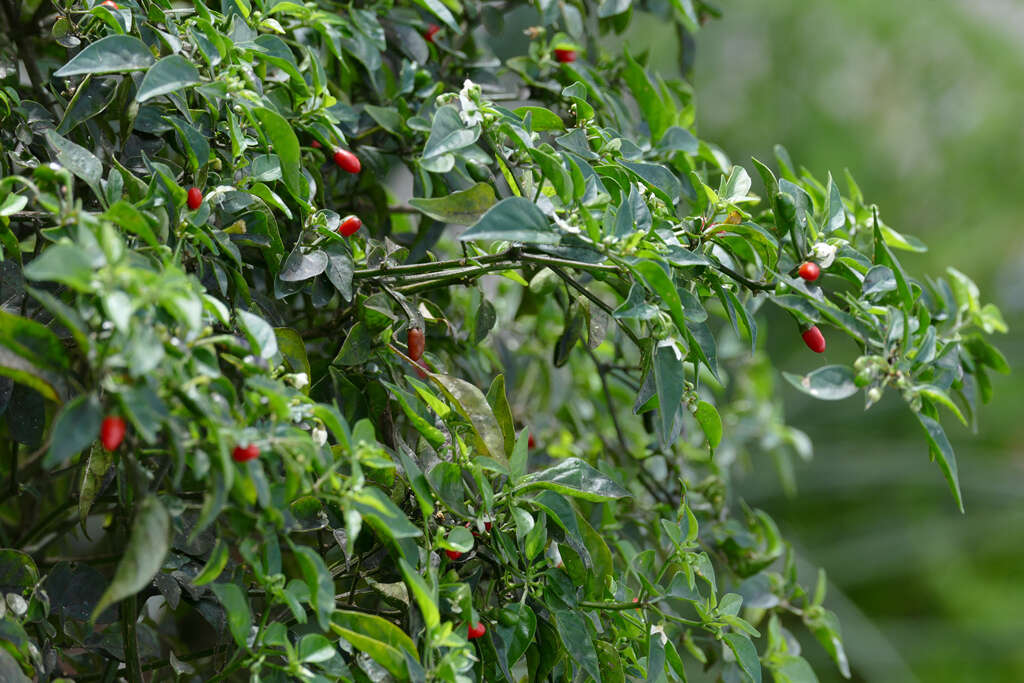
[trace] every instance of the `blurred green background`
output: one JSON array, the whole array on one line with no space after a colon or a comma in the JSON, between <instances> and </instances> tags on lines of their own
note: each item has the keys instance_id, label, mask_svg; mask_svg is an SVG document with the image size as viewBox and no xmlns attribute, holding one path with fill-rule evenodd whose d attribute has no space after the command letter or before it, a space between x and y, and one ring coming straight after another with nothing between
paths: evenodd
<instances>
[{"instance_id":1,"label":"blurred green background","mask_svg":"<svg viewBox=\"0 0 1024 683\"><path fill-rule=\"evenodd\" d=\"M833 405L807 401L788 387L782 389L791 423L807 431L815 442L815 458L797 469L798 495L787 499L774 473L763 465L742 477L740 495L771 513L808 562L825 568L832 583L829 605L839 613L855 679L873 681L1024 681L1024 445L1022 345L1016 332L1024 323L1024 196L1021 186L1024 146L1024 4L1010 0L852 1L731 0L722 3L723 18L709 23L697 37L696 80L699 137L719 143L734 161L750 166L749 156L772 161L772 144L780 143L819 178L848 168L889 225L924 239L931 249L925 255L900 254L905 266L914 273L938 275L951 263L978 281L985 299L1001 306L1012 333L996 340L1019 376L994 376L995 402L982 409L977 435L944 418L958 457L967 513L959 515L937 467L929 462L921 433L899 400L887 400L864 415L859 396ZM779 319L768 347L785 369L803 373L823 363L793 345L786 321ZM813 643L805 646L823 680L842 680ZM654 56L667 72L678 58L669 45ZM827 362L848 362L852 349L840 347L827 353Z\"/></svg>"}]
</instances>

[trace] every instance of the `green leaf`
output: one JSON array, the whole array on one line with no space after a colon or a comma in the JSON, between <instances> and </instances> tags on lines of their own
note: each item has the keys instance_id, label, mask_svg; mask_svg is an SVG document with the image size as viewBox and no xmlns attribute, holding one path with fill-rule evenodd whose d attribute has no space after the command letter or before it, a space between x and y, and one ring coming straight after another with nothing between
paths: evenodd
<instances>
[{"instance_id":1,"label":"green leaf","mask_svg":"<svg viewBox=\"0 0 1024 683\"><path fill-rule=\"evenodd\" d=\"M433 496L428 481L419 466L413 459L411 453L407 453L407 447L403 443L395 450L407 479L414 492L424 518L431 516L434 512Z\"/></svg>"},{"instance_id":2,"label":"green leaf","mask_svg":"<svg viewBox=\"0 0 1024 683\"><path fill-rule=\"evenodd\" d=\"M722 440L723 432L723 427L722 420L715 406L708 402L702 400L698 402L695 416L705 434L712 449L716 449Z\"/></svg>"},{"instance_id":3,"label":"green leaf","mask_svg":"<svg viewBox=\"0 0 1024 683\"><path fill-rule=\"evenodd\" d=\"M210 587L224 608L229 629L238 647L243 649L248 650L247 640L250 636L252 625L252 616L248 600L240 587L233 583L214 583Z\"/></svg>"},{"instance_id":4,"label":"green leaf","mask_svg":"<svg viewBox=\"0 0 1024 683\"><path fill-rule=\"evenodd\" d=\"M217 542L202 570L192 581L193 586L201 586L209 583L219 577L226 565L229 557L228 547L223 538L218 538Z\"/></svg>"},{"instance_id":5,"label":"green leaf","mask_svg":"<svg viewBox=\"0 0 1024 683\"><path fill-rule=\"evenodd\" d=\"M819 368L804 376L783 372L784 377L796 388L802 392L821 400L841 400L853 395L858 391L854 382L855 374L850 367L839 365L830 365Z\"/></svg>"},{"instance_id":6,"label":"green leaf","mask_svg":"<svg viewBox=\"0 0 1024 683\"><path fill-rule=\"evenodd\" d=\"M567 652L581 667L585 671L599 683L602 681L600 666L596 650L585 620L582 614L576 611L564 610L555 610L554 614L557 631Z\"/></svg>"},{"instance_id":7,"label":"green leaf","mask_svg":"<svg viewBox=\"0 0 1024 683\"><path fill-rule=\"evenodd\" d=\"M159 96L178 91L201 81L197 67L180 55L175 54L162 58L148 70L136 93L135 100L140 103Z\"/></svg>"},{"instance_id":8,"label":"green leaf","mask_svg":"<svg viewBox=\"0 0 1024 683\"><path fill-rule=\"evenodd\" d=\"M625 683L626 679L623 669L621 657L617 649L612 644L602 641L597 641L596 644L602 678L603 683ZM662 680L664 679L652 678L649 676L647 680ZM655 640L656 636L651 638L652 642Z\"/></svg>"},{"instance_id":9,"label":"green leaf","mask_svg":"<svg viewBox=\"0 0 1024 683\"><path fill-rule=\"evenodd\" d=\"M293 550L311 595L311 601L317 615L320 627L325 630L330 626L331 618L335 605L335 585L331 574L319 553L307 546L299 545L293 545Z\"/></svg>"},{"instance_id":10,"label":"green leaf","mask_svg":"<svg viewBox=\"0 0 1024 683\"><path fill-rule=\"evenodd\" d=\"M874 265L865 276L862 286L862 291L864 296L868 296L885 293L897 290L897 283L893 271L889 267L882 265Z\"/></svg>"},{"instance_id":11,"label":"green leaf","mask_svg":"<svg viewBox=\"0 0 1024 683\"><path fill-rule=\"evenodd\" d=\"M630 265L631 270L641 277L647 285L649 290L659 297L663 304L668 307L670 315L678 330L686 337L690 334L687 328L684 312L679 294L671 279L659 263L651 260L643 260Z\"/></svg>"},{"instance_id":12,"label":"green leaf","mask_svg":"<svg viewBox=\"0 0 1024 683\"><path fill-rule=\"evenodd\" d=\"M470 422L477 437L477 447L485 454L506 466L507 462L505 454L505 438L500 426L485 397L478 387L462 379L438 373L431 376L458 412Z\"/></svg>"},{"instance_id":13,"label":"green leaf","mask_svg":"<svg viewBox=\"0 0 1024 683\"><path fill-rule=\"evenodd\" d=\"M399 680L408 680L409 675L406 657L418 662L418 655L412 640L399 628L385 619L376 615L338 609L334 614L330 627L335 633L344 638L356 648L364 652L385 668Z\"/></svg>"},{"instance_id":14,"label":"green leaf","mask_svg":"<svg viewBox=\"0 0 1024 683\"><path fill-rule=\"evenodd\" d=\"M299 660L305 663L314 663L323 662L332 659L337 653L337 649L327 638L322 635L314 633L310 633L303 636L298 644L297 653Z\"/></svg>"},{"instance_id":15,"label":"green leaf","mask_svg":"<svg viewBox=\"0 0 1024 683\"><path fill-rule=\"evenodd\" d=\"M0 376L8 377L20 384L30 387L39 393L42 397L59 403L64 400L65 386L61 375L39 367L26 359L13 353L4 347L0 346ZM13 432L15 428L9 422L8 427ZM40 401L40 413L43 408ZM39 424L40 432L42 424L41 420Z\"/></svg>"},{"instance_id":16,"label":"green leaf","mask_svg":"<svg viewBox=\"0 0 1024 683\"><path fill-rule=\"evenodd\" d=\"M467 528L460 526L456 526L451 528L446 537L443 547L463 553L468 552L474 547L475 543L472 532Z\"/></svg>"},{"instance_id":17,"label":"green leaf","mask_svg":"<svg viewBox=\"0 0 1024 683\"><path fill-rule=\"evenodd\" d=\"M554 130L564 130L565 126L561 118L557 114L546 108L537 106L523 106L515 109L514 113L523 119L529 113L531 116L531 126L533 131L538 132L542 132Z\"/></svg>"},{"instance_id":18,"label":"green leaf","mask_svg":"<svg viewBox=\"0 0 1024 683\"><path fill-rule=\"evenodd\" d=\"M462 477L462 468L456 463L442 461L435 464L428 472L427 479L441 501L460 517L467 518L472 515L466 507L464 502L465 496L465 487Z\"/></svg>"},{"instance_id":19,"label":"green leaf","mask_svg":"<svg viewBox=\"0 0 1024 683\"><path fill-rule=\"evenodd\" d=\"M0 648L0 680L12 683L31 683L32 679L26 676L17 660L9 653L7 649Z\"/></svg>"},{"instance_id":20,"label":"green leaf","mask_svg":"<svg viewBox=\"0 0 1024 683\"><path fill-rule=\"evenodd\" d=\"M486 338L496 321L496 312L494 306L488 299L483 298L477 310L473 337L474 343L478 345Z\"/></svg>"},{"instance_id":21,"label":"green leaf","mask_svg":"<svg viewBox=\"0 0 1024 683\"><path fill-rule=\"evenodd\" d=\"M821 616L807 622L808 627L832 658L843 677L849 679L851 675L847 657L841 639L838 617L831 610L825 610Z\"/></svg>"},{"instance_id":22,"label":"green leaf","mask_svg":"<svg viewBox=\"0 0 1024 683\"><path fill-rule=\"evenodd\" d=\"M156 496L150 495L143 499L138 507L127 546L122 552L122 556L112 581L93 610L91 619L94 623L97 617L110 605L137 593L147 586L161 568L170 544L170 515Z\"/></svg>"},{"instance_id":23,"label":"green leaf","mask_svg":"<svg viewBox=\"0 0 1024 683\"><path fill-rule=\"evenodd\" d=\"M276 336L272 327L261 317L238 308L237 312L238 318L254 351L262 358L269 359L278 353Z\"/></svg>"},{"instance_id":24,"label":"green leaf","mask_svg":"<svg viewBox=\"0 0 1024 683\"><path fill-rule=\"evenodd\" d=\"M655 385L659 403L658 415L659 421L659 428L658 433L662 440L663 447L668 448L670 444L666 442L673 436L675 419L681 403L684 388L685 376L682 360L674 343L669 340L659 344L655 350L652 361Z\"/></svg>"},{"instance_id":25,"label":"green leaf","mask_svg":"<svg viewBox=\"0 0 1024 683\"><path fill-rule=\"evenodd\" d=\"M274 331L279 351L285 359L293 372L306 374L310 378L311 370L305 343L300 335L296 330L286 327L275 327Z\"/></svg>"},{"instance_id":26,"label":"green leaf","mask_svg":"<svg viewBox=\"0 0 1024 683\"><path fill-rule=\"evenodd\" d=\"M514 454L516 436L514 421L506 393L504 378L504 374L498 374L490 386L486 395L486 399L492 410L504 438L504 452L509 458Z\"/></svg>"},{"instance_id":27,"label":"green leaf","mask_svg":"<svg viewBox=\"0 0 1024 683\"><path fill-rule=\"evenodd\" d=\"M623 76L651 131L651 143L657 143L663 134L674 121L675 113L673 103L665 101L640 64L633 59L627 52L625 56L626 66L623 71Z\"/></svg>"},{"instance_id":28,"label":"green leaf","mask_svg":"<svg viewBox=\"0 0 1024 683\"><path fill-rule=\"evenodd\" d=\"M771 659L770 667L775 683L818 683L818 679L809 663L801 657L790 655L781 655Z\"/></svg>"},{"instance_id":29,"label":"green leaf","mask_svg":"<svg viewBox=\"0 0 1024 683\"><path fill-rule=\"evenodd\" d=\"M101 215L125 230L141 237L149 246L157 247L161 244L153 232L148 219L132 204L122 199L115 202Z\"/></svg>"},{"instance_id":30,"label":"green leaf","mask_svg":"<svg viewBox=\"0 0 1024 683\"><path fill-rule=\"evenodd\" d=\"M275 153L279 159L283 181L287 189L295 198L305 201L308 190L308 186L301 173L300 150L298 139L291 125L281 115L274 111L266 108L257 108L252 111L253 115L257 118Z\"/></svg>"},{"instance_id":31,"label":"green leaf","mask_svg":"<svg viewBox=\"0 0 1024 683\"><path fill-rule=\"evenodd\" d=\"M527 428L522 430L516 440L514 448L509 457L509 466L513 478L513 482L518 482L526 474L528 458L529 429Z\"/></svg>"},{"instance_id":32,"label":"green leaf","mask_svg":"<svg viewBox=\"0 0 1024 683\"><path fill-rule=\"evenodd\" d=\"M748 636L741 633L728 633L723 636L725 642L735 655L746 680L756 683L760 683L762 679L761 668L756 649Z\"/></svg>"},{"instance_id":33,"label":"green leaf","mask_svg":"<svg viewBox=\"0 0 1024 683\"><path fill-rule=\"evenodd\" d=\"M682 186L677 176L664 166L657 164L645 162L635 162L619 159L618 164L629 170L671 209L682 192Z\"/></svg>"},{"instance_id":34,"label":"green leaf","mask_svg":"<svg viewBox=\"0 0 1024 683\"><path fill-rule=\"evenodd\" d=\"M499 202L492 207L471 227L459 236L461 241L478 240L503 240L521 242L531 244L557 244L560 240L560 234L551 224L548 219L531 200L521 197L510 197Z\"/></svg>"},{"instance_id":35,"label":"green leaf","mask_svg":"<svg viewBox=\"0 0 1024 683\"><path fill-rule=\"evenodd\" d=\"M440 614L434 592L428 585L425 579L403 558L399 558L399 567L406 583L413 594L422 615L425 625L428 630L435 628L440 622Z\"/></svg>"},{"instance_id":36,"label":"green leaf","mask_svg":"<svg viewBox=\"0 0 1024 683\"><path fill-rule=\"evenodd\" d=\"M283 282L301 282L314 277L325 271L328 265L328 255L323 250L317 249L310 251L306 251L301 244L297 244L284 261L278 276Z\"/></svg>"},{"instance_id":37,"label":"green leaf","mask_svg":"<svg viewBox=\"0 0 1024 683\"><path fill-rule=\"evenodd\" d=\"M481 130L479 124L469 127L464 124L457 108L452 105L445 105L438 109L434 117L430 134L423 150L422 158L426 160L442 156L465 148L476 142L480 135Z\"/></svg>"},{"instance_id":38,"label":"green leaf","mask_svg":"<svg viewBox=\"0 0 1024 683\"><path fill-rule=\"evenodd\" d=\"M111 73L131 71L147 68L155 62L154 57L146 44L136 37L124 35L111 35L90 44L52 75L59 77L66 77L94 73Z\"/></svg>"},{"instance_id":39,"label":"green leaf","mask_svg":"<svg viewBox=\"0 0 1024 683\"><path fill-rule=\"evenodd\" d=\"M446 26L457 34L461 35L462 30L457 21L449 10L441 0L413 0L419 5L443 22Z\"/></svg>"},{"instance_id":40,"label":"green leaf","mask_svg":"<svg viewBox=\"0 0 1024 683\"><path fill-rule=\"evenodd\" d=\"M945 391L938 387L930 385L914 387L920 394L935 402L942 404L952 412L964 426L968 425L967 420L960 409L952 399Z\"/></svg>"},{"instance_id":41,"label":"green leaf","mask_svg":"<svg viewBox=\"0 0 1024 683\"><path fill-rule=\"evenodd\" d=\"M445 443L446 437L443 431L439 429L430 421L418 413L412 403L412 397L397 386L386 382L382 382L398 402L409 421L434 449L438 449ZM411 480L412 475L407 472Z\"/></svg>"},{"instance_id":42,"label":"green leaf","mask_svg":"<svg viewBox=\"0 0 1024 683\"><path fill-rule=\"evenodd\" d=\"M349 501L353 509L359 512L362 516L382 538L398 539L419 537L423 532L413 525L402 511L381 491L374 487L367 487L360 491L349 494Z\"/></svg>"},{"instance_id":43,"label":"green leaf","mask_svg":"<svg viewBox=\"0 0 1024 683\"><path fill-rule=\"evenodd\" d=\"M354 265L350 256L341 245L333 243L324 248L328 258L328 263L325 271L328 279L341 295L347 303L352 300L352 276Z\"/></svg>"},{"instance_id":44,"label":"green leaf","mask_svg":"<svg viewBox=\"0 0 1024 683\"><path fill-rule=\"evenodd\" d=\"M954 451L948 440L942 427L937 421L919 412L915 414L925 431L932 455L937 461L947 481L956 503L961 513L965 512L958 477L958 470Z\"/></svg>"},{"instance_id":45,"label":"green leaf","mask_svg":"<svg viewBox=\"0 0 1024 683\"><path fill-rule=\"evenodd\" d=\"M510 670L522 657L533 640L536 632L537 622L536 616L531 608L523 603L514 602L501 608L496 623L492 628L496 651L500 657L504 657L507 666Z\"/></svg>"},{"instance_id":46,"label":"green leaf","mask_svg":"<svg viewBox=\"0 0 1024 683\"><path fill-rule=\"evenodd\" d=\"M114 464L114 456L112 452L107 451L98 443L94 443L90 450L88 458L83 469L82 479L78 503L80 522L84 525L92 505L101 488L106 475Z\"/></svg>"},{"instance_id":47,"label":"green leaf","mask_svg":"<svg viewBox=\"0 0 1024 683\"><path fill-rule=\"evenodd\" d=\"M431 218L445 223L469 225L475 222L494 205L496 200L493 187L487 183L481 182L465 190L457 191L442 197L430 198L413 198L409 200L409 204Z\"/></svg>"},{"instance_id":48,"label":"green leaf","mask_svg":"<svg viewBox=\"0 0 1024 683\"><path fill-rule=\"evenodd\" d=\"M103 171L102 163L94 154L87 149L57 134L55 130L50 129L45 132L46 141L54 148L56 160L73 174L94 188L98 188Z\"/></svg>"},{"instance_id":49,"label":"green leaf","mask_svg":"<svg viewBox=\"0 0 1024 683\"><path fill-rule=\"evenodd\" d=\"M632 496L627 490L590 465L577 457L564 459L556 465L524 477L514 491L519 492L534 488L546 488L567 495L593 501L601 501L612 500Z\"/></svg>"},{"instance_id":50,"label":"green leaf","mask_svg":"<svg viewBox=\"0 0 1024 683\"><path fill-rule=\"evenodd\" d=\"M103 419L102 408L98 398L94 393L79 396L64 405L60 413L54 421L50 442L50 447L43 461L43 467L52 468L62 464L94 442L99 436Z\"/></svg>"},{"instance_id":51,"label":"green leaf","mask_svg":"<svg viewBox=\"0 0 1024 683\"><path fill-rule=\"evenodd\" d=\"M33 363L45 369L59 372L66 371L69 367L69 361L61 341L48 327L33 320L0 310L0 344Z\"/></svg>"},{"instance_id":52,"label":"green leaf","mask_svg":"<svg viewBox=\"0 0 1024 683\"><path fill-rule=\"evenodd\" d=\"M87 255L79 248L68 242L61 242L47 248L36 258L26 265L23 271L26 279L59 282L67 285L79 291L90 291L92 287L92 278L93 268Z\"/></svg>"}]
</instances>

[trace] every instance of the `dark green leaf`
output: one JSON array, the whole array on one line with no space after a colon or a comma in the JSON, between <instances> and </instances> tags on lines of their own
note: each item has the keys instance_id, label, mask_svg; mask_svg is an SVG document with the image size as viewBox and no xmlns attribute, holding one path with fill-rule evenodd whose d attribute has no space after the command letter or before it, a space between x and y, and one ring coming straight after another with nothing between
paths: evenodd
<instances>
[{"instance_id":1,"label":"dark green leaf","mask_svg":"<svg viewBox=\"0 0 1024 683\"><path fill-rule=\"evenodd\" d=\"M446 223L469 225L475 222L494 205L496 200L493 187L487 183L480 182L468 189L457 191L442 197L428 198L413 198L409 200L409 204L431 218Z\"/></svg>"},{"instance_id":2,"label":"dark green leaf","mask_svg":"<svg viewBox=\"0 0 1024 683\"><path fill-rule=\"evenodd\" d=\"M532 201L522 197L510 197L499 202L492 207L471 227L460 235L459 239L464 241L475 240L504 240L522 242L530 244L558 244L560 236L548 219Z\"/></svg>"},{"instance_id":3,"label":"dark green leaf","mask_svg":"<svg viewBox=\"0 0 1024 683\"><path fill-rule=\"evenodd\" d=\"M330 626L331 618L335 605L335 587L331 574L319 553L308 546L296 545L293 549L312 599L312 604L317 615L320 627L325 630Z\"/></svg>"},{"instance_id":4,"label":"dark green leaf","mask_svg":"<svg viewBox=\"0 0 1024 683\"><path fill-rule=\"evenodd\" d=\"M253 115L257 118L275 153L279 158L283 181L289 192L298 199L304 200L308 191L308 186L301 173L300 154L300 145L293 129L286 119L276 112L265 108L258 108L253 110Z\"/></svg>"},{"instance_id":5,"label":"dark green leaf","mask_svg":"<svg viewBox=\"0 0 1024 683\"><path fill-rule=\"evenodd\" d=\"M480 128L479 124L469 127L464 124L458 110L453 105L444 105L436 112L428 139L422 153L423 159L430 159L463 149L476 142L480 135Z\"/></svg>"},{"instance_id":6,"label":"dark green leaf","mask_svg":"<svg viewBox=\"0 0 1024 683\"><path fill-rule=\"evenodd\" d=\"M93 622L110 605L137 593L147 586L160 569L169 548L170 536L170 516L157 497L150 495L143 499L137 510L128 544L124 550L112 581L102 596L92 614Z\"/></svg>"},{"instance_id":7,"label":"dark green leaf","mask_svg":"<svg viewBox=\"0 0 1024 683\"><path fill-rule=\"evenodd\" d=\"M796 388L805 393L821 400L841 400L854 394L857 390L854 380L855 373L850 367L838 365L831 365L817 369L804 376L783 372L784 377Z\"/></svg>"},{"instance_id":8,"label":"dark green leaf","mask_svg":"<svg viewBox=\"0 0 1024 683\"><path fill-rule=\"evenodd\" d=\"M196 586L201 586L215 580L221 574L227 563L229 555L229 549L223 538L219 538L217 542L201 572L192 580L192 584Z\"/></svg>"},{"instance_id":9,"label":"dark green leaf","mask_svg":"<svg viewBox=\"0 0 1024 683\"><path fill-rule=\"evenodd\" d=\"M741 633L727 633L723 637L727 645L733 652L746 680L756 683L760 683L762 679L761 668L756 649L748 636Z\"/></svg>"},{"instance_id":10,"label":"dark green leaf","mask_svg":"<svg viewBox=\"0 0 1024 683\"><path fill-rule=\"evenodd\" d=\"M556 610L554 614L556 626L563 645L570 655L581 667L585 671L599 683L602 681L600 666L596 650L585 620L579 612L567 610Z\"/></svg>"},{"instance_id":11,"label":"dark green leaf","mask_svg":"<svg viewBox=\"0 0 1024 683\"><path fill-rule=\"evenodd\" d=\"M334 614L330 627L336 633L347 640L356 648L364 652L385 668L399 680L407 680L409 676L404 652L408 654L413 660L418 662L417 650L411 639L398 627L379 616L352 611L338 610Z\"/></svg>"},{"instance_id":12,"label":"dark green leaf","mask_svg":"<svg viewBox=\"0 0 1024 683\"><path fill-rule=\"evenodd\" d=\"M55 72L53 76L64 77L94 73L113 73L143 69L154 63L154 58L146 44L136 37L124 35L111 35L88 45L66 64Z\"/></svg>"},{"instance_id":13,"label":"dark green leaf","mask_svg":"<svg viewBox=\"0 0 1024 683\"><path fill-rule=\"evenodd\" d=\"M413 538L421 536L422 532L412 524L402 511L379 489L372 487L367 487L360 491L350 494L349 499L353 509L359 512L362 516L381 537L393 539Z\"/></svg>"},{"instance_id":14,"label":"dark green leaf","mask_svg":"<svg viewBox=\"0 0 1024 683\"><path fill-rule=\"evenodd\" d=\"M669 341L659 344L655 351L652 361L659 406L658 414L660 422L659 429L659 435L663 438L663 447L668 448L670 444L664 442L672 436L674 432L673 428L676 415L680 405L684 389L685 375L682 360L674 343Z\"/></svg>"},{"instance_id":15,"label":"dark green leaf","mask_svg":"<svg viewBox=\"0 0 1024 683\"><path fill-rule=\"evenodd\" d=\"M682 192L682 186L679 180L669 169L662 165L645 162L632 162L620 159L618 163L633 173L639 180L650 188L655 195L671 208Z\"/></svg>"},{"instance_id":16,"label":"dark green leaf","mask_svg":"<svg viewBox=\"0 0 1024 683\"><path fill-rule=\"evenodd\" d=\"M247 640L249 638L252 626L252 617L250 607L247 599L241 588L232 583L215 583L210 586L225 610L228 626L237 645L243 649L248 649Z\"/></svg>"},{"instance_id":17,"label":"dark green leaf","mask_svg":"<svg viewBox=\"0 0 1024 683\"><path fill-rule=\"evenodd\" d=\"M324 272L328 265L328 257L327 253L319 249L311 251L305 251L300 244L296 246L283 263L279 276L282 281L289 282L299 282L307 280Z\"/></svg>"},{"instance_id":18,"label":"dark green leaf","mask_svg":"<svg viewBox=\"0 0 1024 683\"><path fill-rule=\"evenodd\" d=\"M0 344L38 366L53 371L66 371L69 367L69 361L60 340L49 328L35 321L0 310Z\"/></svg>"},{"instance_id":19,"label":"dark green leaf","mask_svg":"<svg viewBox=\"0 0 1024 683\"><path fill-rule=\"evenodd\" d=\"M199 72L195 66L180 55L170 55L161 59L148 70L137 91L135 98L136 102L144 102L155 97L180 91L193 84L200 82Z\"/></svg>"},{"instance_id":20,"label":"dark green leaf","mask_svg":"<svg viewBox=\"0 0 1024 683\"><path fill-rule=\"evenodd\" d=\"M487 336L496 321L496 313L493 304L485 298L481 300L480 306L477 308L474 330L474 342L479 345Z\"/></svg>"},{"instance_id":21,"label":"dark green leaf","mask_svg":"<svg viewBox=\"0 0 1024 683\"><path fill-rule=\"evenodd\" d=\"M277 343L273 328L261 317L240 309L237 312L238 318L254 351L262 358L269 359L278 353Z\"/></svg>"},{"instance_id":22,"label":"dark green leaf","mask_svg":"<svg viewBox=\"0 0 1024 683\"><path fill-rule=\"evenodd\" d=\"M50 443L50 447L43 461L44 467L51 468L62 464L94 442L99 435L103 418L102 409L98 397L94 394L80 395L66 404L55 420Z\"/></svg>"},{"instance_id":23,"label":"dark green leaf","mask_svg":"<svg viewBox=\"0 0 1024 683\"><path fill-rule=\"evenodd\" d=\"M954 451L948 440L942 427L937 421L919 412L915 414L925 431L932 455L937 461L947 481L956 503L960 511L965 512L958 478L958 470Z\"/></svg>"},{"instance_id":24,"label":"dark green leaf","mask_svg":"<svg viewBox=\"0 0 1024 683\"><path fill-rule=\"evenodd\" d=\"M478 438L477 447L483 453L503 464L507 464L504 446L504 435L482 391L474 385L464 380L435 372L431 377L437 384L459 413L471 423Z\"/></svg>"},{"instance_id":25,"label":"dark green leaf","mask_svg":"<svg viewBox=\"0 0 1024 683\"><path fill-rule=\"evenodd\" d=\"M511 457L515 447L515 430L514 421L506 393L504 375L500 374L495 377L486 394L487 401L490 406L504 438L504 452L507 457Z\"/></svg>"},{"instance_id":26,"label":"dark green leaf","mask_svg":"<svg viewBox=\"0 0 1024 683\"><path fill-rule=\"evenodd\" d=\"M107 209L102 216L124 229L142 238L149 246L158 247L160 243L153 232L148 219L132 204L124 200L118 200Z\"/></svg>"},{"instance_id":27,"label":"dark green leaf","mask_svg":"<svg viewBox=\"0 0 1024 683\"><path fill-rule=\"evenodd\" d=\"M567 458L554 466L533 474L526 476L516 488L516 492L535 488L547 488L566 495L594 501L611 500L631 496L628 491L599 471L578 458Z\"/></svg>"},{"instance_id":28,"label":"dark green leaf","mask_svg":"<svg viewBox=\"0 0 1024 683\"><path fill-rule=\"evenodd\" d=\"M54 148L56 155L56 160L69 171L92 187L97 188L103 172L103 166L99 159L87 149L61 136L51 129L46 131L46 140Z\"/></svg>"}]
</instances>

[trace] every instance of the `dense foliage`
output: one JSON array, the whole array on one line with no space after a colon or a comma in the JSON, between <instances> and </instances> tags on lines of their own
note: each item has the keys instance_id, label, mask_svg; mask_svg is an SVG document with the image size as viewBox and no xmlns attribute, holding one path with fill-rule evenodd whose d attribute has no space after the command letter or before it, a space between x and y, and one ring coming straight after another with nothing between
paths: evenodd
<instances>
[{"instance_id":1,"label":"dense foliage","mask_svg":"<svg viewBox=\"0 0 1024 683\"><path fill-rule=\"evenodd\" d=\"M258 680L683 679L703 667L724 680L814 681L793 632L806 627L849 676L836 619L824 606L824 577L812 591L798 583L793 553L769 517L730 495L729 467L739 459L780 466L811 452L806 437L783 422L772 363L761 350L764 304L791 312L793 327L772 331L818 350L845 337L860 355L852 366L830 364L786 380L813 397L836 401L863 390L867 408L894 388L921 423L924 442L962 508L955 458L939 422L939 407L970 424L990 391L985 368L1004 371L1007 363L983 337L1006 326L967 276L951 268L944 279L910 277L894 254L924 246L884 224L852 180L815 179L778 150L775 171L754 160L763 189L713 145L694 136L691 89L649 72L643 53L611 53L608 38L642 10L676 23L684 53L707 10L694 3L465 3L436 0L357 7L239 0L180 8L164 2L27 7L1 0L10 25L0 100L0 304L0 408L9 456L0 467L11 494L0 508L0 672L4 677L127 676L233 677L247 670ZM53 36L37 37L35 27L53 13Z\"/></svg>"}]
</instances>

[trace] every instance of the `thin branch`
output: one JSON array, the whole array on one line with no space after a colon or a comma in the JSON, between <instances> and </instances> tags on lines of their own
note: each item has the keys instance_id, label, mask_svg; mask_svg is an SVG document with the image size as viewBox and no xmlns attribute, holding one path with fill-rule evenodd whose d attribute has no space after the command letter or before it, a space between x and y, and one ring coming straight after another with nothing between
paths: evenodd
<instances>
[{"instance_id":1,"label":"thin branch","mask_svg":"<svg viewBox=\"0 0 1024 683\"><path fill-rule=\"evenodd\" d=\"M762 291L767 291L774 290L777 282L760 283L752 281L735 271L720 263L713 262L712 266L750 289Z\"/></svg>"}]
</instances>

